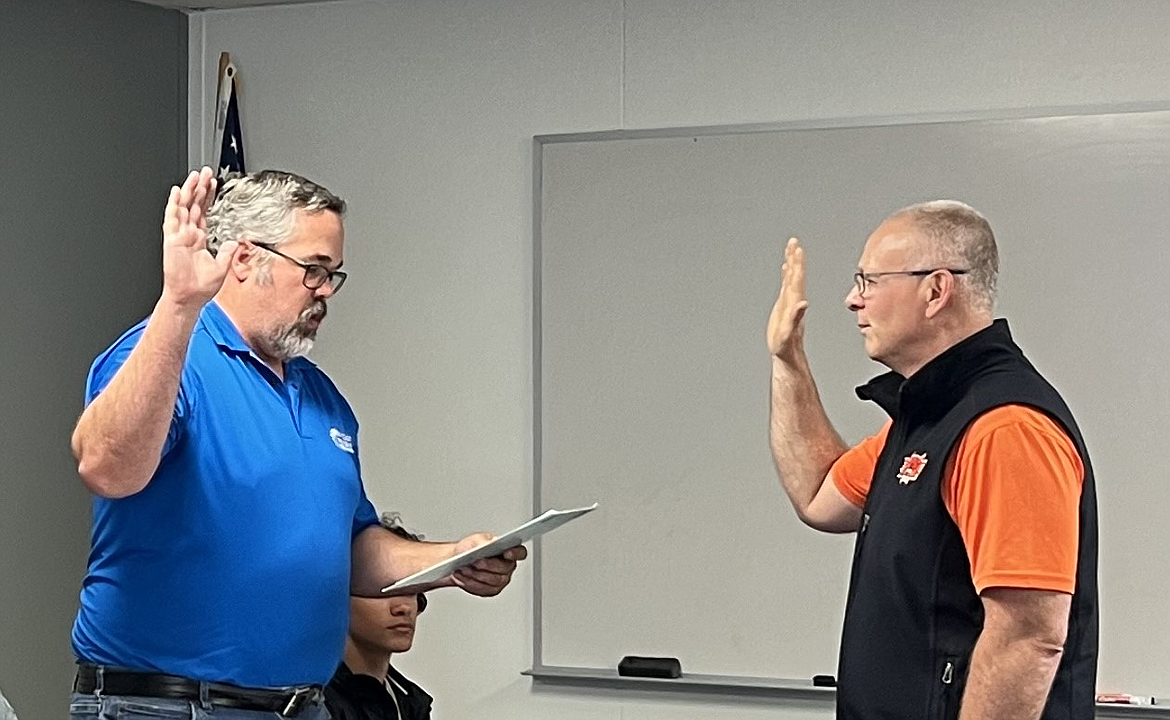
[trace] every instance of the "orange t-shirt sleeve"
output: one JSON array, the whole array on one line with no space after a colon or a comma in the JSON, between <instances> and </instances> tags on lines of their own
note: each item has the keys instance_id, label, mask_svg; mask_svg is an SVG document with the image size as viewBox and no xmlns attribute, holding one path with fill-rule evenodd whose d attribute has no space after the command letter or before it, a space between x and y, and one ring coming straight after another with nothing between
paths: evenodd
<instances>
[{"instance_id":1,"label":"orange t-shirt sleeve","mask_svg":"<svg viewBox=\"0 0 1170 720\"><path fill-rule=\"evenodd\" d=\"M878 433L865 439L845 452L830 468L830 477L843 497L857 507L864 507L879 455L885 444L892 422L888 420Z\"/></svg>"},{"instance_id":2,"label":"orange t-shirt sleeve","mask_svg":"<svg viewBox=\"0 0 1170 720\"><path fill-rule=\"evenodd\" d=\"M1039 411L1022 405L1006 405L987 412L971 423L950 459L942 490L944 503L961 532L969 557L976 592L992 587L1037 589L1071 593L1075 590L1079 531L1079 506L1085 468L1074 444L1058 423Z\"/></svg>"}]
</instances>

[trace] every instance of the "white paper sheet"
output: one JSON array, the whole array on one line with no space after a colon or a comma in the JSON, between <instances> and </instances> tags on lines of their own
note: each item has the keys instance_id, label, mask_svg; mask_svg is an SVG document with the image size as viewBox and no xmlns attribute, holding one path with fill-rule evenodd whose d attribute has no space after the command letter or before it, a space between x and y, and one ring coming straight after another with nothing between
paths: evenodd
<instances>
[{"instance_id":1,"label":"white paper sheet","mask_svg":"<svg viewBox=\"0 0 1170 720\"><path fill-rule=\"evenodd\" d=\"M402 590L413 586L424 585L442 580L456 570L471 564L480 559L499 555L507 549L521 545L529 540L560 526L597 508L599 504L595 503L589 506L566 510L549 510L528 521L488 543L464 552L396 582L382 589L383 593Z\"/></svg>"}]
</instances>

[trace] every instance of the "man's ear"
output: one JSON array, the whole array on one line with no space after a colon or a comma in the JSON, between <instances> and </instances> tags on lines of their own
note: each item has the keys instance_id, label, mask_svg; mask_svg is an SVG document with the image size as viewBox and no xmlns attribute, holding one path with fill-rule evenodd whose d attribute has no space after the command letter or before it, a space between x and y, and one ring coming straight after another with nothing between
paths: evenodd
<instances>
[{"instance_id":1,"label":"man's ear","mask_svg":"<svg viewBox=\"0 0 1170 720\"><path fill-rule=\"evenodd\" d=\"M925 313L927 318L933 318L945 308L954 302L954 295L957 289L955 285L955 278L950 272L938 272L928 277L923 284L923 290L926 302L926 309Z\"/></svg>"},{"instance_id":2,"label":"man's ear","mask_svg":"<svg viewBox=\"0 0 1170 720\"><path fill-rule=\"evenodd\" d=\"M256 270L252 263L252 261L257 252L256 246L246 240L240 242L239 248L231 261L230 271L237 280L242 283Z\"/></svg>"}]
</instances>

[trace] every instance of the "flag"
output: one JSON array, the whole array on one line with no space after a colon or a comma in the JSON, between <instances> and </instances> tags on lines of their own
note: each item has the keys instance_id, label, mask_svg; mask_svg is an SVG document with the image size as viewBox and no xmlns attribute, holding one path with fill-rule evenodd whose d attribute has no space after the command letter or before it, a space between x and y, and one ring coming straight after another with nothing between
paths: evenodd
<instances>
[{"instance_id":1,"label":"flag","mask_svg":"<svg viewBox=\"0 0 1170 720\"><path fill-rule=\"evenodd\" d=\"M220 61L220 80L217 95L216 134L219 139L219 159L216 165L216 173L221 187L229 173L246 173L243 143L238 104L237 81L237 72L227 53L222 53Z\"/></svg>"}]
</instances>

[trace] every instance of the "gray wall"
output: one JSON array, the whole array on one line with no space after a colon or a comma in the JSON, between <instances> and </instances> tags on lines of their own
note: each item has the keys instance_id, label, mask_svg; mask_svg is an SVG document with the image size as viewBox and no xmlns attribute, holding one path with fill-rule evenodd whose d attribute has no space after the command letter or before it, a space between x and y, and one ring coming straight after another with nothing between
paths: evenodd
<instances>
[{"instance_id":1,"label":"gray wall","mask_svg":"<svg viewBox=\"0 0 1170 720\"><path fill-rule=\"evenodd\" d=\"M0 0L0 244L4 257L0 287L0 437L4 437L0 500L0 685L22 719L64 716L74 663L68 638L88 549L90 501L78 481L68 446L70 430L81 407L84 377L90 362L123 328L149 312L160 285L159 229L166 191L186 166L187 19L182 13L130 2L81 0Z\"/></svg>"}]
</instances>

